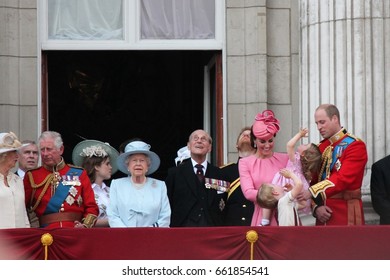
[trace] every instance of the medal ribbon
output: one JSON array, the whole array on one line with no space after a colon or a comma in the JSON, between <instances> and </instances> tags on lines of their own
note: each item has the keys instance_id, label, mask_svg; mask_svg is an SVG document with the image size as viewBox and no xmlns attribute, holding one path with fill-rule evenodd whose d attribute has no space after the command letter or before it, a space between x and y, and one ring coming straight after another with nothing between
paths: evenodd
<instances>
[{"instance_id":1,"label":"medal ribbon","mask_svg":"<svg viewBox=\"0 0 390 280\"><path fill-rule=\"evenodd\" d=\"M58 213L59 210L62 204L68 195L70 187L71 186L64 186L62 182L63 181L60 181L55 193L50 200L45 210L44 215L47 214L54 213ZM80 177L81 173L82 173L83 169L81 169L71 168L67 173L66 175L76 176Z\"/></svg>"}]
</instances>

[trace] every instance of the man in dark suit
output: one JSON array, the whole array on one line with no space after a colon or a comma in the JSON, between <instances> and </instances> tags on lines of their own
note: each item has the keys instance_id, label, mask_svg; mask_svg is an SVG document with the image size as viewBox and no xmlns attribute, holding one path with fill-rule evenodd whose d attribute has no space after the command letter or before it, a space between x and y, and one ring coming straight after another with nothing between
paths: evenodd
<instances>
[{"instance_id":1,"label":"man in dark suit","mask_svg":"<svg viewBox=\"0 0 390 280\"><path fill-rule=\"evenodd\" d=\"M379 214L380 218L380 225L386 225L390 224L390 161L390 155L389 155L379 160L372 165L371 172L370 187L372 204L375 211Z\"/></svg>"},{"instance_id":2,"label":"man in dark suit","mask_svg":"<svg viewBox=\"0 0 390 280\"><path fill-rule=\"evenodd\" d=\"M238 166L238 162L241 158L252 155L256 152L256 149L252 147L250 139L251 131L251 127L244 127L240 132L236 142L236 146L239 157L237 163L231 163L221 167L223 178L227 181L231 183L227 198L225 220L225 226L250 226L254 209L254 204L245 198L241 189Z\"/></svg>"},{"instance_id":3,"label":"man in dark suit","mask_svg":"<svg viewBox=\"0 0 390 280\"><path fill-rule=\"evenodd\" d=\"M212 140L208 133L203 130L196 130L190 135L188 145L192 158L175 167L169 169L167 177L165 181L171 208L171 222L170 227L187 227L218 226L223 225L223 218L227 194L213 185L211 187L205 183L205 178L222 179L220 169L207 162L207 154L211 152L212 146ZM198 178L196 165L200 165L199 168L203 170L204 178Z\"/></svg>"}]
</instances>

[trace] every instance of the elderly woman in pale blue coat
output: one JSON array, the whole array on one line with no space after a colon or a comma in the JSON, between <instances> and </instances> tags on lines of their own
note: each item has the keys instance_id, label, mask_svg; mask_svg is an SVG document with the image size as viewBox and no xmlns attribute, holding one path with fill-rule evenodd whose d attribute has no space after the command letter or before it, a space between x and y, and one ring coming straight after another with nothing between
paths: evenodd
<instances>
[{"instance_id":1,"label":"elderly woman in pale blue coat","mask_svg":"<svg viewBox=\"0 0 390 280\"><path fill-rule=\"evenodd\" d=\"M107 210L108 218L110 227L169 227L171 211L166 188L165 182L146 176L151 174L157 170L160 164L160 158L154 152L150 151L150 145L141 141L132 141L125 148L125 152L117 158L117 163L118 169L129 176L123 178L112 180L110 187L110 203Z\"/></svg>"}]
</instances>

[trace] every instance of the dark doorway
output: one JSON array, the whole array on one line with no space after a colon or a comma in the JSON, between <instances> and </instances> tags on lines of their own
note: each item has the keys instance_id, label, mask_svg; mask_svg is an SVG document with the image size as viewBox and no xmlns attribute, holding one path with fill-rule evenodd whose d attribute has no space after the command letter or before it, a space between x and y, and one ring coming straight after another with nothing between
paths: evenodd
<instances>
[{"instance_id":1,"label":"dark doorway","mask_svg":"<svg viewBox=\"0 0 390 280\"><path fill-rule=\"evenodd\" d=\"M161 157L161 164L159 170L151 176L165 180L167 169L173 165L177 150L186 145L190 133L194 130L203 127L203 91L204 67L216 52L212 51L51 51L43 54L47 62L48 100L48 117L47 128L62 133L65 146L64 158L67 162L71 163L71 153L74 146L84 138L108 142L116 148L126 139L138 137L152 145L151 149ZM124 176L119 172L113 177Z\"/></svg>"}]
</instances>

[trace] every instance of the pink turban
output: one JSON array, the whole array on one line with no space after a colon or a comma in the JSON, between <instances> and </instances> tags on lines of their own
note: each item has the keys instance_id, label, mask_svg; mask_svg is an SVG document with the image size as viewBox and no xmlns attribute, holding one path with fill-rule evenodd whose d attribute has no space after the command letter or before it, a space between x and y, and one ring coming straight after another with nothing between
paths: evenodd
<instances>
[{"instance_id":1,"label":"pink turban","mask_svg":"<svg viewBox=\"0 0 390 280\"><path fill-rule=\"evenodd\" d=\"M273 111L269 110L266 110L261 113L257 114L255 118L255 121L252 128L255 137L260 139L267 140L271 138L278 132L280 128L278 119L275 118Z\"/></svg>"}]
</instances>

